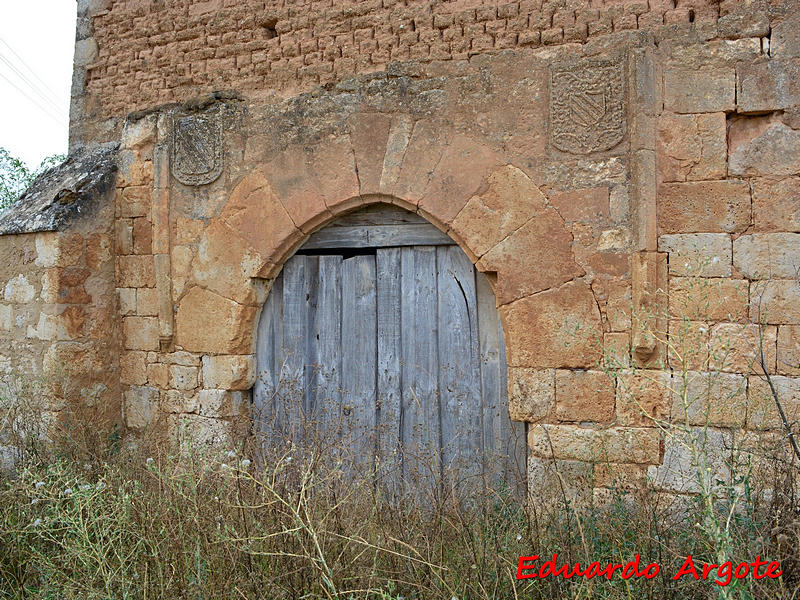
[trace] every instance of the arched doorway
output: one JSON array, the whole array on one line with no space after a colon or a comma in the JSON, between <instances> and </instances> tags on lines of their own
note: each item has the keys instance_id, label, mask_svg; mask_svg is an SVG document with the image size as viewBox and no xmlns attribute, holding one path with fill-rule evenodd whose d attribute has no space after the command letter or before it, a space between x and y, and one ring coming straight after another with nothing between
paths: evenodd
<instances>
[{"instance_id":1,"label":"arched doorway","mask_svg":"<svg viewBox=\"0 0 800 600\"><path fill-rule=\"evenodd\" d=\"M256 423L277 444L287 442L323 445L328 453L343 453L361 471L372 471L382 482L408 490L503 489L517 493L525 489L525 425L509 421L503 333L490 284L452 240L421 217L393 206L378 204L341 217L315 234L288 260L274 283L259 321L257 348L258 377L253 396Z\"/></svg>"}]
</instances>

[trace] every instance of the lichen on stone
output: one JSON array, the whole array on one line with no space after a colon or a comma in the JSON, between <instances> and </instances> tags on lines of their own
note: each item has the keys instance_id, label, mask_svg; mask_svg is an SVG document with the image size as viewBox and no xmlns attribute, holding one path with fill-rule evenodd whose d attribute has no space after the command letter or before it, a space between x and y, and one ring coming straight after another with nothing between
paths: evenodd
<instances>
[{"instance_id":1,"label":"lichen on stone","mask_svg":"<svg viewBox=\"0 0 800 600\"><path fill-rule=\"evenodd\" d=\"M6 235L61 230L69 223L83 216L94 213L101 200L113 186L117 169L116 159L119 143L106 144L81 147L67 157L63 163L42 173L12 206L0 214L0 235Z\"/></svg>"}]
</instances>

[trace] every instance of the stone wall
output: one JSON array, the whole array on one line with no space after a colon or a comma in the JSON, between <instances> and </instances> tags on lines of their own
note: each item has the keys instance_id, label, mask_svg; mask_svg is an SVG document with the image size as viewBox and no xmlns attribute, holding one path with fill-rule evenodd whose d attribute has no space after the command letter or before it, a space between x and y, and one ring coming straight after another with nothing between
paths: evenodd
<instances>
[{"instance_id":1,"label":"stone wall","mask_svg":"<svg viewBox=\"0 0 800 600\"><path fill-rule=\"evenodd\" d=\"M233 89L251 96L286 97L359 74L386 71L392 63L410 60L425 62L458 61L510 49L579 44L611 34L640 30L668 36L691 22L706 36L728 38L767 36L771 20L783 14L778 3L725 0L528 0L513 2L490 0L401 1L393 0L301 0L221 0L162 2L143 0L81 0L73 98L72 140L81 141L113 131L119 134L118 122L108 119L169 102L181 102L210 90Z\"/></svg>"},{"instance_id":2,"label":"stone wall","mask_svg":"<svg viewBox=\"0 0 800 600\"><path fill-rule=\"evenodd\" d=\"M493 285L506 336L511 416L529 423L529 484L541 491L560 469L577 482L581 497L603 499L611 487L651 480L673 493L690 491L685 447L678 436L664 434L669 422L681 422L723 449L736 437L754 446L776 440L780 427L753 360L761 321L766 369L773 374L791 416L800 411L800 286L800 213L797 6L790 2L646 2L392 3L281 4L101 2L80 3L72 125L72 143L121 140L115 189L92 226L65 225L49 236L63 244L81 231L81 266L89 266L89 236L113 231L110 254L117 301L90 292L85 308L114 311L104 326L80 331L106 345L112 364L99 379L121 403L125 426L134 434L161 427L219 444L239 439L254 379L255 324L273 278L306 237L344 212L375 202L393 203L420 214L454 239ZM69 331L52 326L67 310L30 307L33 331ZM690 406L671 393L686 372L693 377ZM619 376L608 377L609 355Z\"/></svg>"},{"instance_id":3,"label":"stone wall","mask_svg":"<svg viewBox=\"0 0 800 600\"><path fill-rule=\"evenodd\" d=\"M0 446L11 441L12 415L24 414L35 421L40 410L41 423L12 423L15 432L33 426L42 428L36 434L66 433L73 419L91 419L100 435L109 433L115 424L121 424L119 394L117 309L115 300L112 232L113 218L109 201L113 190L116 156L114 146L75 153L62 165L43 174L14 206L0 215L0 282L2 292L0 307L0 370L2 374Z\"/></svg>"}]
</instances>

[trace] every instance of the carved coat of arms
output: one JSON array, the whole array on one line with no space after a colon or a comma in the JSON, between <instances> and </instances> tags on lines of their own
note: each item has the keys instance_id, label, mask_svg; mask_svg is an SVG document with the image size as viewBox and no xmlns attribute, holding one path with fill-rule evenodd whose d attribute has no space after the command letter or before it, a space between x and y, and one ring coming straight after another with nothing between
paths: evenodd
<instances>
[{"instance_id":1,"label":"carved coat of arms","mask_svg":"<svg viewBox=\"0 0 800 600\"><path fill-rule=\"evenodd\" d=\"M584 154L611 149L622 141L626 131L625 94L622 64L610 62L593 62L568 66L560 65L552 69L550 85L551 98L550 105L550 141L555 148L573 154Z\"/></svg>"},{"instance_id":2,"label":"carved coat of arms","mask_svg":"<svg viewBox=\"0 0 800 600\"><path fill-rule=\"evenodd\" d=\"M218 115L203 114L178 117L173 120L172 157L171 163L173 176L182 184L196 186L211 183L219 177L223 169L223 153L222 122Z\"/></svg>"}]
</instances>

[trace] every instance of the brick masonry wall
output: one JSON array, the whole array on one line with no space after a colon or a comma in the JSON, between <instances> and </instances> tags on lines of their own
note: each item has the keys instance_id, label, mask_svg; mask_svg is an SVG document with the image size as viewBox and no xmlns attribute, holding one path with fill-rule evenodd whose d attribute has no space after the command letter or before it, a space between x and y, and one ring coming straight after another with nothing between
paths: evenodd
<instances>
[{"instance_id":1,"label":"brick masonry wall","mask_svg":"<svg viewBox=\"0 0 800 600\"><path fill-rule=\"evenodd\" d=\"M211 90L234 89L250 96L276 94L285 96L364 73L387 70L389 64L401 61L452 61L504 50L579 43L605 35L635 30L662 31L692 23L715 27L723 37L766 35L769 28L768 11L758 3L712 0L525 0L505 3L488 0L464 0L431 2L384 0L310 0L290 1L222 0L159 2L136 0L84 0L85 10L79 21L73 123L86 119L95 121L170 102L179 102ZM84 137L76 131L73 139Z\"/></svg>"}]
</instances>

